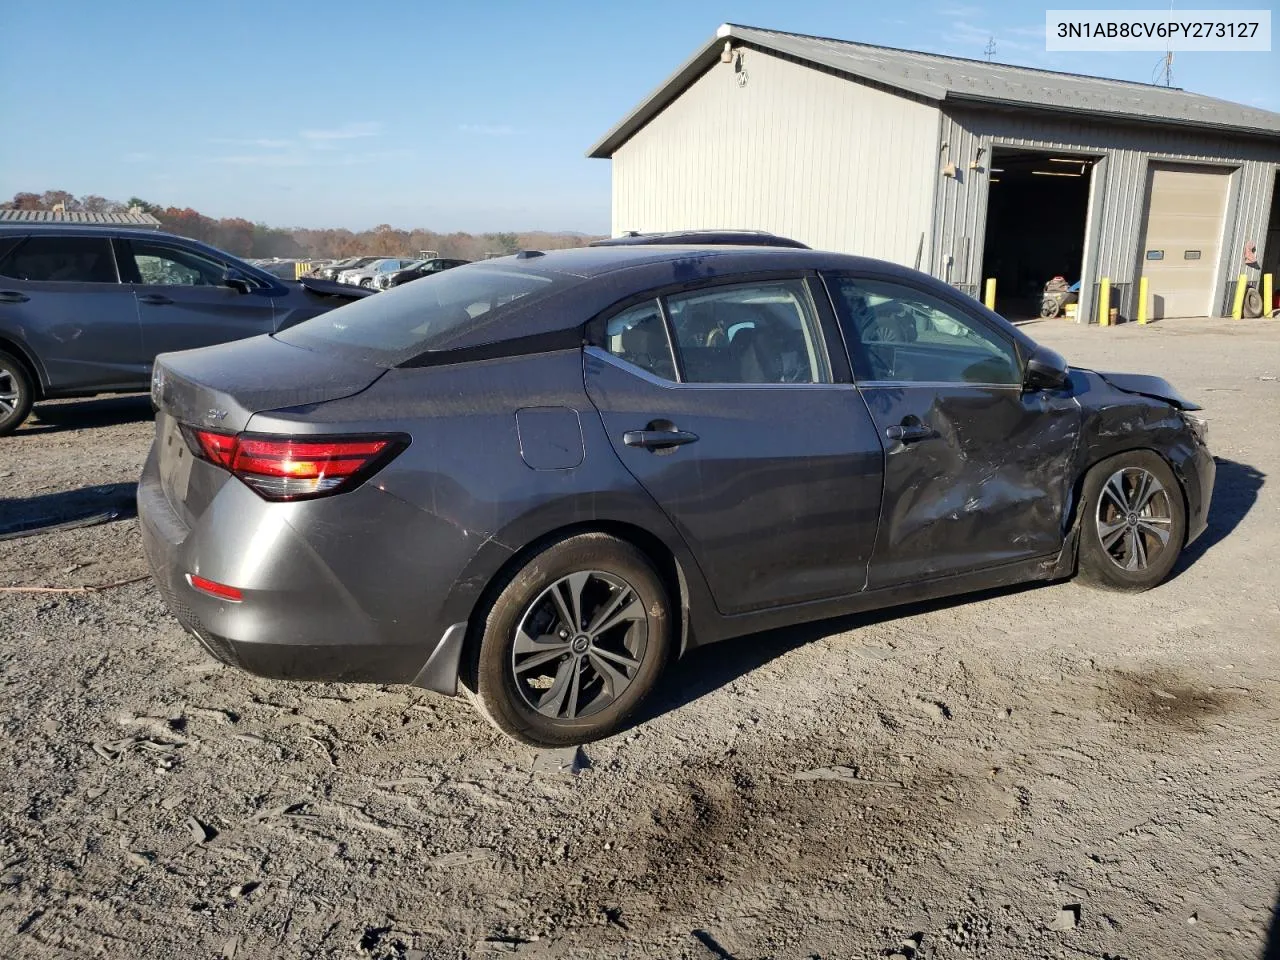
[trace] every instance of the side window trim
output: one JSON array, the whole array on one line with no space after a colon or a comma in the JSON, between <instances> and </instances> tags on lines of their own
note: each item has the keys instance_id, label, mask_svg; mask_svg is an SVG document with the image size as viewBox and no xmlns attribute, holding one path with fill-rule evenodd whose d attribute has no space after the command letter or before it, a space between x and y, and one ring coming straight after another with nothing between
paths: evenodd
<instances>
[{"instance_id":1,"label":"side window trim","mask_svg":"<svg viewBox=\"0 0 1280 960\"><path fill-rule=\"evenodd\" d=\"M1017 362L1017 370L1020 380L1026 376L1026 356L1020 343L1005 331L994 326L984 317L970 309L959 297L948 292L941 293L926 289L911 279L875 271L822 271L821 278L832 308L837 318L837 325L851 365L853 381L863 386L956 386L954 381L929 382L902 380L858 379L853 354L858 345L850 341L843 324L839 322L839 309L835 303L835 292L832 288L832 281L847 280L876 282L897 285L925 297L937 300L959 313L967 320L1007 346ZM1022 390L1020 384L970 384L974 386L1000 387Z\"/></svg>"},{"instance_id":2,"label":"side window trim","mask_svg":"<svg viewBox=\"0 0 1280 960\"><path fill-rule=\"evenodd\" d=\"M121 283L132 285L141 285L142 281L133 256L131 241L126 238L112 238L112 247L117 266L117 272Z\"/></svg>"},{"instance_id":3,"label":"side window trim","mask_svg":"<svg viewBox=\"0 0 1280 960\"><path fill-rule=\"evenodd\" d=\"M677 343L676 334L670 313L668 308L666 295L660 295L655 298L664 327L669 348L671 352L676 378L674 383L681 384L687 383L683 357Z\"/></svg>"}]
</instances>

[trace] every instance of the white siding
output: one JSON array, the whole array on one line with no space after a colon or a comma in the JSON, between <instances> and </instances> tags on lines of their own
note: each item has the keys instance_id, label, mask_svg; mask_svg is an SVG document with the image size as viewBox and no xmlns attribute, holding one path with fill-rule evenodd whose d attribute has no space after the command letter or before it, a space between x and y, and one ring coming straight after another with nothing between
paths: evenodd
<instances>
[{"instance_id":1,"label":"white siding","mask_svg":"<svg viewBox=\"0 0 1280 960\"><path fill-rule=\"evenodd\" d=\"M913 266L923 236L922 267L927 269L931 258L934 182L937 175L939 111L933 106L756 49L741 49L745 83L733 65L718 62L613 154L613 232L714 228L764 229L797 239L816 248L867 255Z\"/></svg>"}]
</instances>

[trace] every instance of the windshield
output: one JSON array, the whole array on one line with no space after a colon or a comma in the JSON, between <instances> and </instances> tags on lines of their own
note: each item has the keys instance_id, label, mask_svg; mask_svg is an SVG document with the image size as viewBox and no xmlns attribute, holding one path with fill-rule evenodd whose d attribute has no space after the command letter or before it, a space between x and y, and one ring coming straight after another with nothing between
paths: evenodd
<instances>
[{"instance_id":1,"label":"windshield","mask_svg":"<svg viewBox=\"0 0 1280 960\"><path fill-rule=\"evenodd\" d=\"M326 313L276 334L278 340L311 349L336 351L389 368L430 350L448 349L451 344L522 307L576 281L566 278L556 278L506 269L470 266L434 274Z\"/></svg>"}]
</instances>

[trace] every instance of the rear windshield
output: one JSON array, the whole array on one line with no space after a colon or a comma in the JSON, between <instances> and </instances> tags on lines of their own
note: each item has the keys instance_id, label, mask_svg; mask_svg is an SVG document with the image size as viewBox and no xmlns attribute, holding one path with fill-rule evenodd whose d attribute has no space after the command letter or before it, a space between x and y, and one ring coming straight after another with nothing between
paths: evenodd
<instances>
[{"instance_id":1,"label":"rear windshield","mask_svg":"<svg viewBox=\"0 0 1280 960\"><path fill-rule=\"evenodd\" d=\"M545 276L508 269L473 265L437 273L330 311L275 335L281 341L310 349L339 351L346 355L390 368L427 351L444 349L529 304L572 283L574 278ZM519 331L495 330L492 339L519 336Z\"/></svg>"}]
</instances>

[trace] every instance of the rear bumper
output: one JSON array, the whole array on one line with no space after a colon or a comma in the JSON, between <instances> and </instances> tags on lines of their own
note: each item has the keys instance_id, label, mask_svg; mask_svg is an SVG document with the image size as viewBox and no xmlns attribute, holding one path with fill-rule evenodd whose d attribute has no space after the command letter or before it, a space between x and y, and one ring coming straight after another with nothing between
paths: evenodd
<instances>
[{"instance_id":1,"label":"rear bumper","mask_svg":"<svg viewBox=\"0 0 1280 960\"><path fill-rule=\"evenodd\" d=\"M165 498L153 457L149 457L138 487L138 512L146 560L171 613L216 659L264 678L297 680L418 684L447 693L456 693L458 653L457 634L419 618L415 627L404 623L403 611L367 595L358 598L317 552L315 542L299 534L290 523L289 511L304 504L267 504L237 481L229 480L194 528L189 528ZM194 589L186 579L189 572L238 587L245 598L240 602L225 601ZM400 502L377 493L393 511ZM312 511L293 511L304 516Z\"/></svg>"}]
</instances>

